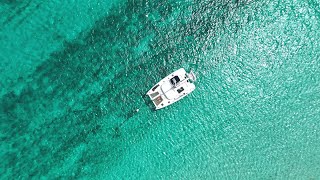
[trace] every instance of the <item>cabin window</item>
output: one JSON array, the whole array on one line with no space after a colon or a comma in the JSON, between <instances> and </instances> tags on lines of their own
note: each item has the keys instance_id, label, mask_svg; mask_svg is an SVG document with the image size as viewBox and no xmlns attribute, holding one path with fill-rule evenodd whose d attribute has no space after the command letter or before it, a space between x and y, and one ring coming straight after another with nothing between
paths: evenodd
<instances>
[{"instance_id":1,"label":"cabin window","mask_svg":"<svg viewBox=\"0 0 320 180\"><path fill-rule=\"evenodd\" d=\"M152 91L155 91L156 88L159 87L159 84L158 84L152 88Z\"/></svg>"},{"instance_id":2,"label":"cabin window","mask_svg":"<svg viewBox=\"0 0 320 180\"><path fill-rule=\"evenodd\" d=\"M177 92L180 93L185 90L184 89L182 86L181 88L177 89Z\"/></svg>"},{"instance_id":3,"label":"cabin window","mask_svg":"<svg viewBox=\"0 0 320 180\"><path fill-rule=\"evenodd\" d=\"M170 81L172 85L176 86L177 83L180 82L180 78L178 76L174 76L171 80L170 78Z\"/></svg>"}]
</instances>

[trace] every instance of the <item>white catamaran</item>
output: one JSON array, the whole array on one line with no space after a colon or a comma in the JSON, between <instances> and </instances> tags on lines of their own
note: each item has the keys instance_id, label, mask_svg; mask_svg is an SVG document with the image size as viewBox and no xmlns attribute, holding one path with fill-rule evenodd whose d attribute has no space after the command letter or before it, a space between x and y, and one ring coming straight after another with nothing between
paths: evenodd
<instances>
[{"instance_id":1,"label":"white catamaran","mask_svg":"<svg viewBox=\"0 0 320 180\"><path fill-rule=\"evenodd\" d=\"M193 72L187 73L186 72L183 68L180 68L166 77L164 78L148 91L147 94L150 98L155 106L156 110L163 108L176 102L192 92L195 88L195 86L193 82L195 82L196 78Z\"/></svg>"}]
</instances>

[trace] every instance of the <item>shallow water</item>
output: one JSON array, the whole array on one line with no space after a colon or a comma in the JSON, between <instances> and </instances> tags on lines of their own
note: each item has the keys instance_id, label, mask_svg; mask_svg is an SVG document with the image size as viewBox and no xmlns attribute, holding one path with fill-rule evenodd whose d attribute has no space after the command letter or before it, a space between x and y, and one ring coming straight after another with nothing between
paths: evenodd
<instances>
[{"instance_id":1,"label":"shallow water","mask_svg":"<svg viewBox=\"0 0 320 180\"><path fill-rule=\"evenodd\" d=\"M320 177L320 92L320 4L316 1L196 1L169 1L156 3L149 1L92 1L67 2L55 0L50 2L34 1L0 1L0 77L1 158L0 173L1 179L32 178L153 179L316 179ZM160 79L180 67L194 70L198 78L196 90L189 96L169 107L159 111L152 111L143 95Z\"/></svg>"}]
</instances>

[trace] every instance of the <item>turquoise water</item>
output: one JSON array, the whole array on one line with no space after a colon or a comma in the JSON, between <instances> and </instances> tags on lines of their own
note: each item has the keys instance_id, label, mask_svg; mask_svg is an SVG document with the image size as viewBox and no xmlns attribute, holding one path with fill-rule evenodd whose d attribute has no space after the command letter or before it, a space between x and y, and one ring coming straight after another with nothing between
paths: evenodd
<instances>
[{"instance_id":1,"label":"turquoise water","mask_svg":"<svg viewBox=\"0 0 320 180\"><path fill-rule=\"evenodd\" d=\"M320 179L320 2L313 0L285 1L165 1L161 2L141 1L66 1L54 0L49 2L35 1L0 1L0 86L1 150L0 179L55 178L111 179ZM186 98L160 111L152 111L143 95L160 79L180 67L194 70L198 78L196 90Z\"/></svg>"}]
</instances>

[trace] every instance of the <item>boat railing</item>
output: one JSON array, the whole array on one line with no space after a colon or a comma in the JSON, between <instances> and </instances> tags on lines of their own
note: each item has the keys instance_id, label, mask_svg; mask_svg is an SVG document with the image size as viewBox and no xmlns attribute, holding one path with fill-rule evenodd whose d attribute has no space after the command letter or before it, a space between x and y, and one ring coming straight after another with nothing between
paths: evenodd
<instances>
[{"instance_id":1,"label":"boat railing","mask_svg":"<svg viewBox=\"0 0 320 180\"><path fill-rule=\"evenodd\" d=\"M193 71L191 70L190 69L190 73L187 74L189 79L193 81L194 83L196 81L196 77Z\"/></svg>"}]
</instances>

